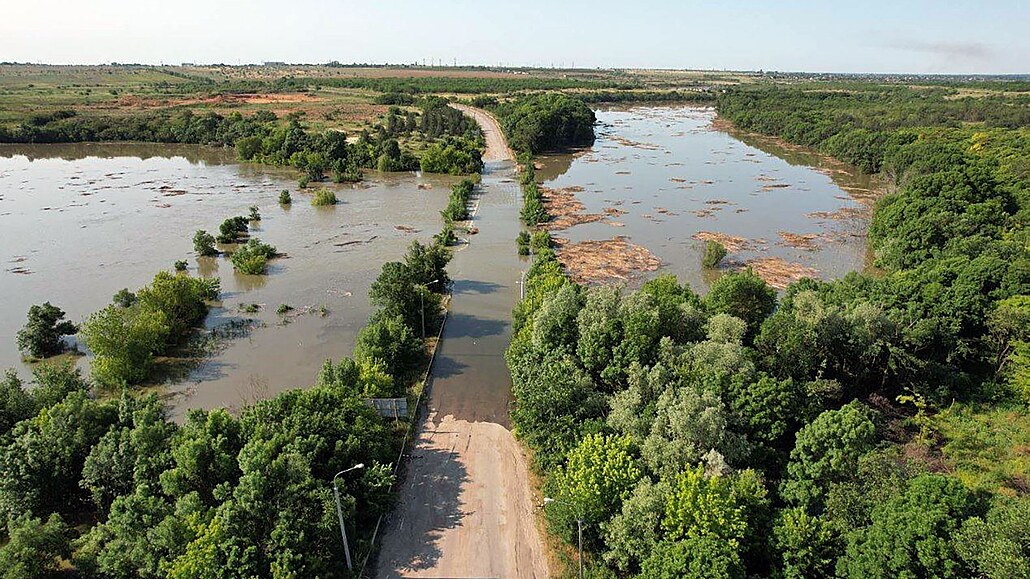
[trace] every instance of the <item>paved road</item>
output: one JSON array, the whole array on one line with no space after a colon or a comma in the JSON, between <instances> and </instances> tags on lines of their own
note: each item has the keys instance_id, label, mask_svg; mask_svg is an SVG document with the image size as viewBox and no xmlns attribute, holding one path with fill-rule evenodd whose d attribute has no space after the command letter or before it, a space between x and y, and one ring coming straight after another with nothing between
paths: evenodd
<instances>
[{"instance_id":1,"label":"paved road","mask_svg":"<svg viewBox=\"0 0 1030 579\"><path fill-rule=\"evenodd\" d=\"M519 198L510 153L496 124L484 111L464 109L483 126L488 145L487 162L475 221L480 233L471 237L471 244L458 251L448 270L454 282L452 304L429 387L428 411L410 457L397 507L386 522L376 575L382 577L548 577L544 546L536 524L526 459L507 427L511 382L503 357L510 335L510 313L518 294L516 282L523 266L515 254L514 239L519 229Z\"/></svg>"}]
</instances>

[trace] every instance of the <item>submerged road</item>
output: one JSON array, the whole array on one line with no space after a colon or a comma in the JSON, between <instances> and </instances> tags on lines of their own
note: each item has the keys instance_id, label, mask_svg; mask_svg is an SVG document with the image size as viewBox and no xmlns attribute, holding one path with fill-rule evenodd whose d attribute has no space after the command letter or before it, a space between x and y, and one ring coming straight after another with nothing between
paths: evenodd
<instances>
[{"instance_id":1,"label":"submerged road","mask_svg":"<svg viewBox=\"0 0 1030 579\"><path fill-rule=\"evenodd\" d=\"M511 381L503 356L510 337L511 312L518 295L517 281L523 266L515 252L514 240L519 230L519 197L511 153L495 120L483 110L453 105L479 122L487 140L486 163L474 223L479 231L468 245L457 251L448 269L454 282L451 308L428 387L427 409L409 459L397 506L386 521L375 575L379 577L548 577L544 544L537 528L526 458L508 428L508 406L511 399Z\"/></svg>"}]
</instances>

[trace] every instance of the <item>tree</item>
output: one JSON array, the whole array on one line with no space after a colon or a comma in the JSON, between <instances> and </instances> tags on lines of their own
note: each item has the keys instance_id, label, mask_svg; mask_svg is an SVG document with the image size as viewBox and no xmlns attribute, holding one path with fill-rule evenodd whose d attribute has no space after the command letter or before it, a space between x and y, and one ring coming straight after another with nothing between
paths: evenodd
<instances>
[{"instance_id":1,"label":"tree","mask_svg":"<svg viewBox=\"0 0 1030 579\"><path fill-rule=\"evenodd\" d=\"M725 313L746 321L749 337L756 335L762 322L776 307L776 291L750 269L742 272L723 275L714 283L705 298L706 305L713 313Z\"/></svg>"},{"instance_id":2,"label":"tree","mask_svg":"<svg viewBox=\"0 0 1030 579\"><path fill-rule=\"evenodd\" d=\"M262 275L266 273L267 265L267 261L277 256L277 251L275 247L262 242L258 238L253 238L238 248L231 254L230 259L235 270L241 273L249 275Z\"/></svg>"},{"instance_id":3,"label":"tree","mask_svg":"<svg viewBox=\"0 0 1030 579\"><path fill-rule=\"evenodd\" d=\"M387 373L402 380L410 376L417 370L425 356L425 347L419 335L406 325L402 317L376 314L358 334L355 346L355 358L360 364L375 365L377 361L383 363Z\"/></svg>"},{"instance_id":4,"label":"tree","mask_svg":"<svg viewBox=\"0 0 1030 579\"><path fill-rule=\"evenodd\" d=\"M153 355L164 348L170 331L166 314L137 305L127 308L110 305L89 317L83 325L81 331L85 343L94 356L90 373L95 381L106 384L137 383L148 375L153 361Z\"/></svg>"},{"instance_id":5,"label":"tree","mask_svg":"<svg viewBox=\"0 0 1030 579\"><path fill-rule=\"evenodd\" d=\"M0 450L0 513L16 518L24 513L43 514L57 511L69 513L81 510L86 497L78 485L85 460L92 449L117 419L117 410L113 405L93 401L82 391L72 394L34 419L21 422L16 425Z\"/></svg>"},{"instance_id":6,"label":"tree","mask_svg":"<svg viewBox=\"0 0 1030 579\"><path fill-rule=\"evenodd\" d=\"M218 299L220 281L216 278L198 278L172 274L166 271L156 274L151 284L140 289L136 295L141 309L160 312L164 315L168 328L168 336L174 344L180 342L194 327L202 322L208 313L207 301Z\"/></svg>"},{"instance_id":7,"label":"tree","mask_svg":"<svg viewBox=\"0 0 1030 579\"><path fill-rule=\"evenodd\" d=\"M713 269L717 267L722 260L728 253L726 248L719 242L712 240L707 240L702 260L702 266L707 269Z\"/></svg>"},{"instance_id":8,"label":"tree","mask_svg":"<svg viewBox=\"0 0 1030 579\"><path fill-rule=\"evenodd\" d=\"M591 525L590 530L583 529L591 537L598 537L597 525L607 520L620 509L623 501L628 498L634 485L641 475L630 452L630 441L626 437L591 434L584 437L575 448L569 452L567 463L554 477L554 486L557 497L563 503L554 503L550 510L566 530L574 529L573 521L582 516L586 524Z\"/></svg>"},{"instance_id":9,"label":"tree","mask_svg":"<svg viewBox=\"0 0 1030 579\"><path fill-rule=\"evenodd\" d=\"M803 508L790 508L782 511L774 531L774 543L781 555L783 578L788 579L807 579L830 578L834 576L834 568L839 550L838 539L830 525L822 519L808 515Z\"/></svg>"},{"instance_id":10,"label":"tree","mask_svg":"<svg viewBox=\"0 0 1030 579\"><path fill-rule=\"evenodd\" d=\"M24 388L21 380L13 369L8 369L0 381L0 436L9 432L15 424L34 415L38 410L34 400Z\"/></svg>"},{"instance_id":11,"label":"tree","mask_svg":"<svg viewBox=\"0 0 1030 579\"><path fill-rule=\"evenodd\" d=\"M194 252L199 256L211 256L218 255L218 251L215 247L216 238L204 230L197 230L193 238L193 242Z\"/></svg>"},{"instance_id":12,"label":"tree","mask_svg":"<svg viewBox=\"0 0 1030 579\"><path fill-rule=\"evenodd\" d=\"M999 497L984 517L973 517L965 520L954 542L957 551L969 567L983 577L990 579L1016 578L1023 579L1030 578L1030 529L1030 500L1024 496L1016 498Z\"/></svg>"},{"instance_id":13,"label":"tree","mask_svg":"<svg viewBox=\"0 0 1030 579\"><path fill-rule=\"evenodd\" d=\"M788 477L784 480L780 494L793 504L806 507L813 512L819 512L822 508L829 486L833 483L848 480L857 470L859 458L873 447L875 427L870 417L868 409L858 401L854 401L838 410L825 411L798 432L795 446L790 455L790 461L787 467Z\"/></svg>"},{"instance_id":14,"label":"tree","mask_svg":"<svg viewBox=\"0 0 1030 579\"><path fill-rule=\"evenodd\" d=\"M837 575L841 577L884 579L899 577L969 577L969 569L956 551L954 537L965 519L973 514L976 505L968 490L956 479L946 476L928 474L914 478L906 489L887 502L873 508L871 526L850 532L846 552L838 564Z\"/></svg>"},{"instance_id":15,"label":"tree","mask_svg":"<svg viewBox=\"0 0 1030 579\"><path fill-rule=\"evenodd\" d=\"M623 502L621 511L602 526L605 543L608 548L604 555L604 560L625 574L638 569L643 561L647 560L661 541L663 535L661 523L664 516L668 497L672 490L669 482L662 480L656 483L644 476L634 488L631 495Z\"/></svg>"},{"instance_id":16,"label":"tree","mask_svg":"<svg viewBox=\"0 0 1030 579\"><path fill-rule=\"evenodd\" d=\"M745 572L739 555L731 545L714 537L705 536L689 538L681 541L660 543L650 556L644 561L639 577L643 579L744 579Z\"/></svg>"},{"instance_id":17,"label":"tree","mask_svg":"<svg viewBox=\"0 0 1030 579\"><path fill-rule=\"evenodd\" d=\"M16 337L17 347L34 358L44 358L58 354L65 348L61 336L74 334L78 331L76 325L64 319L66 312L46 301L43 305L32 305L28 312L28 320L25 326L18 332Z\"/></svg>"},{"instance_id":18,"label":"tree","mask_svg":"<svg viewBox=\"0 0 1030 579\"><path fill-rule=\"evenodd\" d=\"M26 514L9 520L7 524L8 542L0 548L0 568L4 579L37 579L49 577L57 577L60 568L59 559L70 556L70 530L58 514L51 514L45 523L39 519Z\"/></svg>"},{"instance_id":19,"label":"tree","mask_svg":"<svg viewBox=\"0 0 1030 579\"><path fill-rule=\"evenodd\" d=\"M161 489L170 496L180 498L194 493L204 505L213 506L217 505L216 490L220 487L234 485L240 475L237 456L243 444L243 435L238 421L222 408L209 411L190 411L182 427L172 436L170 449L172 466L160 475Z\"/></svg>"},{"instance_id":20,"label":"tree","mask_svg":"<svg viewBox=\"0 0 1030 579\"><path fill-rule=\"evenodd\" d=\"M426 286L429 290L438 293L443 293L450 284L450 280L447 274L446 268L452 257L451 251L438 244L423 244L416 240L411 243L405 256L404 262L413 284Z\"/></svg>"}]
</instances>

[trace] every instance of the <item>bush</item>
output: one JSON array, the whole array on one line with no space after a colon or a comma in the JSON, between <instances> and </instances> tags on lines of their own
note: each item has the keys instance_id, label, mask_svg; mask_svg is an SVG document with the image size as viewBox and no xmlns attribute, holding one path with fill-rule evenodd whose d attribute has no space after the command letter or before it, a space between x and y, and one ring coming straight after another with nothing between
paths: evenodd
<instances>
[{"instance_id":1,"label":"bush","mask_svg":"<svg viewBox=\"0 0 1030 579\"><path fill-rule=\"evenodd\" d=\"M453 225L449 223L446 223L440 232L434 236L434 244L444 247L449 247L457 244L458 239L454 231Z\"/></svg>"},{"instance_id":2,"label":"bush","mask_svg":"<svg viewBox=\"0 0 1030 579\"><path fill-rule=\"evenodd\" d=\"M228 244L237 243L242 238L248 236L249 226L249 219L244 216L236 216L225 220L220 226L217 241L219 243ZM194 241L196 242L196 235Z\"/></svg>"},{"instance_id":3,"label":"bush","mask_svg":"<svg viewBox=\"0 0 1030 579\"><path fill-rule=\"evenodd\" d=\"M516 238L516 242L518 250L518 254L524 256L530 254L530 242L531 238L530 233L524 230L519 232Z\"/></svg>"},{"instance_id":4,"label":"bush","mask_svg":"<svg viewBox=\"0 0 1030 579\"><path fill-rule=\"evenodd\" d=\"M338 199L333 191L327 188L320 188L315 194L311 202L312 206L316 207L337 205Z\"/></svg>"},{"instance_id":5,"label":"bush","mask_svg":"<svg viewBox=\"0 0 1030 579\"><path fill-rule=\"evenodd\" d=\"M279 204L284 205L292 205L292 199L291 195L289 191L284 189L280 192L278 200Z\"/></svg>"},{"instance_id":6,"label":"bush","mask_svg":"<svg viewBox=\"0 0 1030 579\"><path fill-rule=\"evenodd\" d=\"M306 189L310 182L310 179L306 174L298 179L298 187L301 189Z\"/></svg>"},{"instance_id":7,"label":"bush","mask_svg":"<svg viewBox=\"0 0 1030 579\"><path fill-rule=\"evenodd\" d=\"M193 244L195 253L199 256L213 256L219 253L214 245L216 241L215 237L203 230L198 230L193 237Z\"/></svg>"},{"instance_id":8,"label":"bush","mask_svg":"<svg viewBox=\"0 0 1030 579\"><path fill-rule=\"evenodd\" d=\"M65 312L49 302L43 304L31 306L28 312L28 320L26 324L17 334L16 340L18 349L35 358L44 358L61 353L65 347L61 336L74 334L78 331L76 325L69 321L64 320Z\"/></svg>"},{"instance_id":9,"label":"bush","mask_svg":"<svg viewBox=\"0 0 1030 579\"><path fill-rule=\"evenodd\" d=\"M261 275L266 273L267 265L267 261L277 255L277 251L275 247L262 242L258 238L250 239L250 240L231 254L230 260L236 270L241 273L251 275Z\"/></svg>"},{"instance_id":10,"label":"bush","mask_svg":"<svg viewBox=\"0 0 1030 579\"><path fill-rule=\"evenodd\" d=\"M355 358L360 364L374 365L377 361L383 363L388 374L397 377L408 377L418 368L425 354L425 348L419 336L408 326L400 315L377 315L359 332L354 351Z\"/></svg>"},{"instance_id":11,"label":"bush","mask_svg":"<svg viewBox=\"0 0 1030 579\"><path fill-rule=\"evenodd\" d=\"M707 240L704 253L702 260L702 266L707 269L712 269L717 267L723 258L725 258L728 253L726 248L721 244L713 240Z\"/></svg>"},{"instance_id":12,"label":"bush","mask_svg":"<svg viewBox=\"0 0 1030 579\"><path fill-rule=\"evenodd\" d=\"M249 207L249 214L248 219L251 221L260 221L261 219L258 206L254 205Z\"/></svg>"},{"instance_id":13,"label":"bush","mask_svg":"<svg viewBox=\"0 0 1030 579\"><path fill-rule=\"evenodd\" d=\"M174 267L175 271L180 272L185 272L188 268L188 264L186 260L178 260L174 262Z\"/></svg>"},{"instance_id":14,"label":"bush","mask_svg":"<svg viewBox=\"0 0 1030 579\"><path fill-rule=\"evenodd\" d=\"M133 384L142 381L150 372L154 355L165 348L170 330L166 316L163 312L145 308L137 304L127 308L111 305L93 314L83 323L81 334L86 345L94 356L91 366L91 375L97 382L108 385Z\"/></svg>"}]
</instances>

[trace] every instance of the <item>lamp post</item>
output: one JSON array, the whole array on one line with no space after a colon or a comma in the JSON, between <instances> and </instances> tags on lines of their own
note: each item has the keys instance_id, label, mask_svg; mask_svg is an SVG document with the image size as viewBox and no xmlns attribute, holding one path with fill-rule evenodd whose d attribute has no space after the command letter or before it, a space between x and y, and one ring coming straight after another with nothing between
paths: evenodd
<instances>
[{"instance_id":1,"label":"lamp post","mask_svg":"<svg viewBox=\"0 0 1030 579\"><path fill-rule=\"evenodd\" d=\"M426 339L424 309L424 294L420 292L421 315L421 319L422 339L424 343ZM428 286L439 282L439 279L436 279L421 285L428 291Z\"/></svg>"},{"instance_id":2,"label":"lamp post","mask_svg":"<svg viewBox=\"0 0 1030 579\"><path fill-rule=\"evenodd\" d=\"M337 483L337 478L346 473L364 467L363 462L341 471L334 476L332 480L333 487L337 511L344 548L345 558L348 570L353 572L353 567L345 528L339 489Z\"/></svg>"},{"instance_id":3,"label":"lamp post","mask_svg":"<svg viewBox=\"0 0 1030 579\"><path fill-rule=\"evenodd\" d=\"M571 507L577 512L578 540L578 552L579 574L580 579L583 579L584 575L583 556L583 548L582 544L583 536L583 526L584 520L578 506L567 501L558 500L550 497L544 497L544 504L545 506L552 503L557 503L566 505Z\"/></svg>"}]
</instances>

